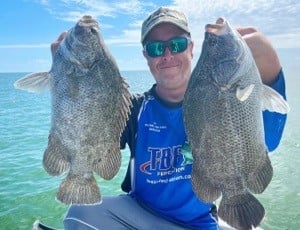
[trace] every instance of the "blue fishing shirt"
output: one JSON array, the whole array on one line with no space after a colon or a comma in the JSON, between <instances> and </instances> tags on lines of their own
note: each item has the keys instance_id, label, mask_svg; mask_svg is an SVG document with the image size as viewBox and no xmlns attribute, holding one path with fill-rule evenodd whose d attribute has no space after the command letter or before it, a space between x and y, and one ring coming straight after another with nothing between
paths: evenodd
<instances>
[{"instance_id":1,"label":"blue fishing shirt","mask_svg":"<svg viewBox=\"0 0 300 230\"><path fill-rule=\"evenodd\" d=\"M183 120L182 103L171 104L160 99L156 93L154 85L150 91L136 97L133 101L133 107L130 119L121 139L121 147L124 148L127 142L131 151L131 158L126 177L122 185L122 189L133 196L145 207L168 220L175 222L193 229L203 229L207 230L218 229L215 210L215 205L202 202L194 193L191 182L192 160L188 154L183 150L187 141ZM264 111L263 116L266 146L272 152L278 145L280 141L286 120L286 115ZM271 87L281 94L285 99L285 85L283 73L281 70L278 79Z\"/></svg>"}]
</instances>

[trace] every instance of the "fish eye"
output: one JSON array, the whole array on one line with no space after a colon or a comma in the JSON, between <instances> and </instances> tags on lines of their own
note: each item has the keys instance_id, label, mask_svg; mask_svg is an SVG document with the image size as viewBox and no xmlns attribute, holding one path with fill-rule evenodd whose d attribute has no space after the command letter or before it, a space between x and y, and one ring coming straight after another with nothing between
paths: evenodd
<instances>
[{"instance_id":1,"label":"fish eye","mask_svg":"<svg viewBox=\"0 0 300 230\"><path fill-rule=\"evenodd\" d=\"M97 34L98 32L98 30L93 27L91 29L91 33L93 34Z\"/></svg>"},{"instance_id":2,"label":"fish eye","mask_svg":"<svg viewBox=\"0 0 300 230\"><path fill-rule=\"evenodd\" d=\"M212 35L210 40L209 41L209 45L212 46L216 46L217 44L217 37L213 35Z\"/></svg>"}]
</instances>

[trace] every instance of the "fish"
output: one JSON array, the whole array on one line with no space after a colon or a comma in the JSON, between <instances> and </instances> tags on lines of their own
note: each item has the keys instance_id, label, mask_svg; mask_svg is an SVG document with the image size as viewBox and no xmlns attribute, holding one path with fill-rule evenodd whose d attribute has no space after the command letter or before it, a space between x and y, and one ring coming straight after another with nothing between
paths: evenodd
<instances>
[{"instance_id":1,"label":"fish","mask_svg":"<svg viewBox=\"0 0 300 230\"><path fill-rule=\"evenodd\" d=\"M268 155L268 150L265 144L262 113L265 109L285 114L289 111L289 105L281 95L267 85L263 84L256 64L251 51L244 40L225 18L220 17L213 23L206 25L201 53L192 72L183 101L183 117L188 140L193 158L191 177L192 189L199 199L207 203L214 203L219 197L218 216L231 226L237 229L250 229L259 225L265 215L265 210L263 206L254 195L263 193L273 178L273 167Z\"/></svg>"},{"instance_id":2,"label":"fish","mask_svg":"<svg viewBox=\"0 0 300 230\"><path fill-rule=\"evenodd\" d=\"M49 89L51 97L51 126L48 139L48 144L44 152L42 163L45 170L50 176L56 176L67 174L61 183L56 194L56 199L65 204L94 204L102 202L102 197L94 173L106 180L112 179L118 172L121 164L120 137L130 114L131 102L131 95L129 91L129 86L121 75L116 62L105 43L100 31L99 22L90 15L83 15L73 27L68 30L66 35L59 45L53 56L51 71L34 73L25 76L14 83L15 88L35 93L41 93Z\"/></svg>"}]
</instances>

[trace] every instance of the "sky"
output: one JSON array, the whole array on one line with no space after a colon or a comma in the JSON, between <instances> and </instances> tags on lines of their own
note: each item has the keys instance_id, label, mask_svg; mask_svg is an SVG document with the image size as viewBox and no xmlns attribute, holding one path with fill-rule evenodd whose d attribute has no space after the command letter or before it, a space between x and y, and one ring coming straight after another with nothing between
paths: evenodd
<instances>
[{"instance_id":1,"label":"sky","mask_svg":"<svg viewBox=\"0 0 300 230\"><path fill-rule=\"evenodd\" d=\"M153 11L160 6L171 6L179 9L186 14L189 24L193 40L195 41L194 60L200 55L204 32L204 26L208 23L214 23L217 18L221 16L226 18L233 26L255 26L267 36L277 50L291 50L294 57L289 57L294 61L300 61L300 0L294 0L198 0L119 0L2 0L0 4L0 72L33 72L50 70L52 61L50 49L50 44L57 39L61 32L66 31L75 25L82 15L88 14L93 16L99 21L101 32L108 47L115 59L121 71L134 70L148 70L147 64L142 54L142 47L140 43L140 31L143 20ZM284 52L288 56L289 52Z\"/></svg>"}]
</instances>

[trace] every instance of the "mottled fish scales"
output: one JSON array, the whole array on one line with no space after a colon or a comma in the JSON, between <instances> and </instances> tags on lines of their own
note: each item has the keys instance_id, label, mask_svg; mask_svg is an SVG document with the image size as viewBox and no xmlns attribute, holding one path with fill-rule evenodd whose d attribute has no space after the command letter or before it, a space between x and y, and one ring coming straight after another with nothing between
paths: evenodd
<instances>
[{"instance_id":1,"label":"mottled fish scales","mask_svg":"<svg viewBox=\"0 0 300 230\"><path fill-rule=\"evenodd\" d=\"M116 63L105 44L101 35L98 22L90 16L86 15L81 18L76 25L69 30L66 36L60 44L54 56L51 70L47 73L35 73L26 76L15 83L15 87L34 92L41 92L47 86L51 88L52 112L51 126L48 143L43 159L43 166L50 175L56 176L66 172L68 173L59 188L56 196L58 200L66 204L92 204L101 202L100 191L93 173L94 171L101 177L108 180L113 178L119 170L121 165L120 138L129 116L131 104L131 95L128 89L128 85L121 76Z\"/></svg>"},{"instance_id":2,"label":"mottled fish scales","mask_svg":"<svg viewBox=\"0 0 300 230\"><path fill-rule=\"evenodd\" d=\"M262 109L284 113L288 112L288 105L279 94L262 84L258 70L250 50L245 42L241 37L229 24L224 18L219 18L216 23L206 25L205 37L202 48L202 52L196 66L193 70L183 102L183 111L186 130L193 158L192 176L191 180L195 194L205 202L213 202L222 195L218 211L218 215L230 225L238 229L250 229L259 225L264 217L265 211L263 205L251 193L262 193L271 181L273 174L273 170L265 144L262 117ZM267 89L268 93L263 92Z\"/></svg>"}]
</instances>

